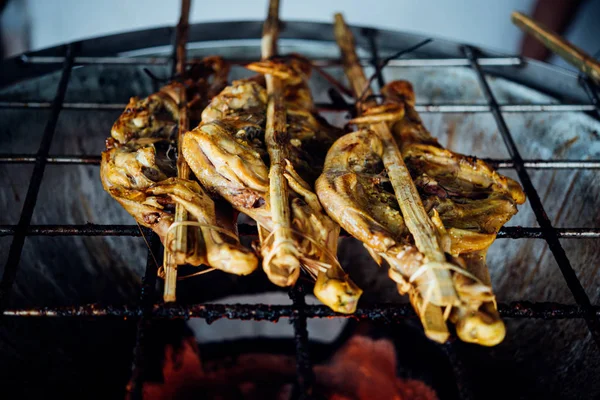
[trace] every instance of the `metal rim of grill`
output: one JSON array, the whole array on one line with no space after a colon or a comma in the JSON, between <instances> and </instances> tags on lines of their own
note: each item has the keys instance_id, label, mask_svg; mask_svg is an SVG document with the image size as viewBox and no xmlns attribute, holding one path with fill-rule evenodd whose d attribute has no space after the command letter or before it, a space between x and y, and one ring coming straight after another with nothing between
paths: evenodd
<instances>
[{"instance_id":1,"label":"metal rim of grill","mask_svg":"<svg viewBox=\"0 0 600 400\"><path fill-rule=\"evenodd\" d=\"M134 355L132 378L134 398L141 398L144 379L144 333L153 319L202 318L209 322L220 318L276 321L280 318L290 318L294 328L300 393L306 396L314 380L308 348L307 318L339 317L391 322L416 316L410 305L382 304L359 307L353 316L338 314L321 305L305 305L305 287L297 285L290 290L291 306L231 304L166 305L152 301L156 286L157 268L151 257L152 253L161 254L159 238L150 230L133 225L30 225L45 168L49 164L100 165L100 155L50 155L49 151L60 111L64 109L93 110L120 110L125 104L101 103L65 103L64 99L72 69L76 65L176 65L175 50L170 57L124 56L118 54L138 49L140 44L152 48L174 48L175 27L165 27L98 38L69 44L27 54L4 61L0 87L29 77L54 71L60 66L62 72L53 102L26 102L0 101L0 108L40 108L51 109L37 154L0 154L0 163L33 164L33 170L19 220L16 225L0 225L0 236L13 236L0 287L0 317L136 318L139 322ZM486 104L467 104L417 105L418 112L491 113L505 143L510 159L485 159L495 168L516 170L540 227L505 227L497 234L500 239L536 238L546 241L576 302L572 305L549 302L520 301L498 305L503 318L584 319L595 343L600 347L600 306L592 305L573 269L559 239L600 238L600 228L556 228L552 224L528 173L530 169L600 169L600 160L523 160L504 118L505 113L581 111L600 118L600 100L595 85L583 76L577 80L589 98L582 98L567 85L560 85L560 92L548 93L559 99L559 104L499 104L490 88L486 74L493 73L545 92L542 82L549 72L572 79L574 75L538 62L503 55L435 38L432 44L435 58L423 51L422 56L394 60L385 68L469 66L476 74L479 86L486 100ZM7 309L9 296L16 276L25 237L40 236L144 236L149 238L148 260L142 283L139 305L103 307L92 304L63 308ZM196 24L190 25L189 43L260 38L262 22L250 21ZM352 27L358 42L370 51L370 58L362 60L364 64L377 67L380 61L379 51L383 47L397 47L423 39L418 35L368 28ZM332 24L306 22L284 22L280 38L333 42ZM455 369L458 389L463 397L469 397L465 382L460 381L459 361L452 359L451 342L444 346ZM322 110L346 112L349 108L343 105L321 103L316 106ZM254 235L257 231L251 226L240 226L240 235ZM315 64L340 65L337 60L315 60ZM378 86L385 84L381 70L376 68Z\"/></svg>"}]
</instances>

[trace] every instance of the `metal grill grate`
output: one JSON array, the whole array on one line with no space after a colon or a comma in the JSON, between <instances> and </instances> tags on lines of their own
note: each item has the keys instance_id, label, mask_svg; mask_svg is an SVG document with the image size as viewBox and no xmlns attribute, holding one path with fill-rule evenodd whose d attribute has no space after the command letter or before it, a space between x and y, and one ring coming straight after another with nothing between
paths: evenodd
<instances>
[{"instance_id":1,"label":"metal grill grate","mask_svg":"<svg viewBox=\"0 0 600 400\"><path fill-rule=\"evenodd\" d=\"M100 165L99 155L48 155L60 111L64 109L95 110L122 110L125 104L89 103L63 103L73 65L96 64L130 65L151 64L167 65L177 60L167 57L136 58L116 57L77 57L78 44L70 44L63 48L64 56L41 56L25 57L21 60L31 66L63 62L61 78L53 102L0 102L0 108L50 108L50 113L37 154L0 154L0 163L35 164L18 224L0 226L0 236L13 236L0 287L0 309L3 317L50 317L139 318L138 332L135 346L131 389L135 398L141 398L144 379L144 361L145 333L153 319L202 318L210 322L220 318L276 321L280 318L290 318L295 333L298 379L297 389L300 397L307 397L314 379L310 359L307 326L307 319L331 317L363 319L374 321L395 321L416 316L410 305L373 305L360 308L351 316L337 314L322 305L305 305L305 287L298 285L290 291L292 306L203 304L191 305L167 305L154 303L157 271L153 256L162 254L157 236L148 229L144 229L143 235L151 240L139 306L124 306L102 307L91 304L62 308L43 307L31 309L7 309L9 296L16 276L26 236L142 236L138 225L30 225L46 165L51 164L77 165L81 164ZM422 113L473 113L492 112L511 159L486 159L495 168L515 170L520 178L540 227L505 227L497 234L500 239L538 238L546 241L577 304L571 305L549 302L532 302L522 301L498 304L500 313L504 318L584 319L595 342L600 346L600 307L592 305L575 273L559 239L600 238L600 228L557 228L552 225L527 171L531 169L600 169L600 161L540 160L526 160L522 158L504 119L504 113L537 112L594 112L600 116L600 101L593 85L583 78L579 81L590 97L590 104L497 104L481 66L507 67L519 65L522 60L512 57L482 58L474 47L463 47L464 58L438 59L411 59L393 60L387 68L408 66L429 67L469 66L475 71L487 104L473 104L419 105L416 110ZM362 30L363 37L370 46L371 58L363 61L365 65L379 65L379 55L375 30ZM447 345L447 354L456 371L457 384L462 395L469 397L465 382L460 382L460 361L453 356L452 345ZM333 104L318 104L319 109L346 112L347 107ZM248 226L240 226L240 235L256 235L255 228ZM376 80L380 88L384 83L384 75L379 72ZM340 65L334 61L314 61L320 65Z\"/></svg>"}]
</instances>

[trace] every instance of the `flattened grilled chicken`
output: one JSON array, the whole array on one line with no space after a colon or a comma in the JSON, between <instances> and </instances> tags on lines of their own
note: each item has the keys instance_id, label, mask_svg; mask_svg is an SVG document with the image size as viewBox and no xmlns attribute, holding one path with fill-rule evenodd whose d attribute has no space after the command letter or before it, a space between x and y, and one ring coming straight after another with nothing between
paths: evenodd
<instances>
[{"instance_id":1,"label":"flattened grilled chicken","mask_svg":"<svg viewBox=\"0 0 600 400\"><path fill-rule=\"evenodd\" d=\"M163 245L168 246L169 228L173 222L175 202L182 204L198 223L208 226L218 226L220 231L205 227L201 227L202 234L194 230L188 230L190 247L185 261L192 265L205 264L232 273L244 275L250 273L256 268L258 261L254 253L242 246L231 228L231 222L218 218L214 202L196 182L176 178L177 127L179 119L178 96L178 86L183 84L187 95L191 119L199 120L201 111L211 97L225 86L229 67L218 57L209 57L191 71L189 79L182 83L172 82L158 92L143 99L132 97L125 110L112 127L111 136L107 141L107 150L102 153L101 177L104 188L114 198L142 225L153 229L159 236ZM223 235L222 231L232 233ZM211 74L214 78L209 82ZM226 210L220 214L228 214Z\"/></svg>"},{"instance_id":2,"label":"flattened grilled chicken","mask_svg":"<svg viewBox=\"0 0 600 400\"><path fill-rule=\"evenodd\" d=\"M473 307L465 316L457 312L451 315L451 320L456 323L457 333L462 340L485 345L494 345L504 337L504 328L497 311L486 261L487 248L493 243L500 228L518 212L517 206L525 202L526 196L519 183L508 177L499 174L482 160L452 152L442 147L427 131L414 108L415 97L412 85L406 81L395 81L387 85L382 92L389 102L404 106L406 116L392 125L392 131L400 148L426 208L439 216L450 243L446 251L454 257L459 257L464 261L466 269L489 288L489 292L482 294L480 307ZM456 274L453 276L458 293L466 294L473 281L464 275ZM478 320L489 318L490 315L498 322L491 324L479 324Z\"/></svg>"},{"instance_id":3,"label":"flattened grilled chicken","mask_svg":"<svg viewBox=\"0 0 600 400\"><path fill-rule=\"evenodd\" d=\"M517 182L499 174L481 160L455 153L441 147L425 128L414 108L414 94L409 82L396 80L381 90L387 101L377 111L351 121L358 124L374 121L387 121L426 208L441 236L445 252L477 280L462 273L453 273L452 280L463 305L453 308L450 318L456 325L457 333L462 340L489 346L497 344L504 338L505 329L496 309L488 271L485 262L486 253L501 226L517 212L517 205L525 202L525 195ZM389 276L397 282L400 293L410 293L412 304L419 304L415 296L425 297L429 282L426 276L419 272L424 262L422 254L416 251L382 161L384 147L377 135L366 128L344 136L336 141L328 153L323 173L316 182L317 194L328 214L350 233L362 242L378 263L385 259L390 266Z\"/></svg>"},{"instance_id":4,"label":"flattened grilled chicken","mask_svg":"<svg viewBox=\"0 0 600 400\"><path fill-rule=\"evenodd\" d=\"M323 210L312 187L314 180L319 174L327 149L339 135L340 131L330 126L313 111L313 103L307 83L311 65L309 61L295 55L284 59L263 61L247 66L251 70L275 75L285 82L285 105L290 143L289 158L285 166L285 176L290 188L290 205L295 242L300 254L300 261L309 273L316 278L315 295L325 304L338 312L353 313L362 291L348 278L337 262L336 253L339 227ZM269 161L264 140L266 118L267 94L260 76L252 79L235 81L221 92L202 113L202 124L184 135L183 154L191 169L206 188L219 194L239 210L258 222L262 255L268 257L270 248L268 239L275 228L272 218L268 199L269 189ZM263 260L263 267L272 282L280 286L288 286L294 283L297 276L292 276L268 267L268 260Z\"/></svg>"}]
</instances>

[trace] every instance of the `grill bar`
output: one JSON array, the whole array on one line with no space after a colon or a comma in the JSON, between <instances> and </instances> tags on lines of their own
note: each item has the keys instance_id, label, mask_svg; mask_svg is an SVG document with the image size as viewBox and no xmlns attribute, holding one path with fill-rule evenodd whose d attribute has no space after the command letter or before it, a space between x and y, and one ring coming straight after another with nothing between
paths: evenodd
<instances>
[{"instance_id":1,"label":"grill bar","mask_svg":"<svg viewBox=\"0 0 600 400\"><path fill-rule=\"evenodd\" d=\"M595 107L594 105L584 104L514 104L516 105L509 104L505 105L499 105L502 112L509 113L532 112L581 112L594 111Z\"/></svg>"},{"instance_id":2,"label":"grill bar","mask_svg":"<svg viewBox=\"0 0 600 400\"><path fill-rule=\"evenodd\" d=\"M506 104L498 106L503 112L512 113L567 112L591 112L596 111L597 107L593 104ZM492 111L490 106L485 104L417 104L414 109L421 113L487 113ZM127 104L116 103L70 102L72 103L63 103L62 108L73 110L124 110ZM13 109L29 108L30 109L40 109L51 108L52 102L35 101L27 102L5 101L0 101L0 109L6 108ZM328 103L315 103L316 108L321 111L330 111L345 112L349 111L352 105L344 106Z\"/></svg>"},{"instance_id":3,"label":"grill bar","mask_svg":"<svg viewBox=\"0 0 600 400\"><path fill-rule=\"evenodd\" d=\"M600 118L600 98L597 92L597 86L588 78L580 74L579 81L583 87L590 100L594 106L596 116Z\"/></svg>"},{"instance_id":4,"label":"grill bar","mask_svg":"<svg viewBox=\"0 0 600 400\"><path fill-rule=\"evenodd\" d=\"M84 225L30 225L26 232L26 236L142 236L139 225L108 225L86 224ZM504 226L498 233L498 239L544 239L544 229L540 228L515 226ZM553 228L560 239L589 239L600 238L600 228ZM238 228L240 236L257 236L256 226L249 225L239 225ZM0 225L0 236L9 236L14 235L17 229L17 225ZM339 236L346 237L351 237L343 229Z\"/></svg>"},{"instance_id":5,"label":"grill bar","mask_svg":"<svg viewBox=\"0 0 600 400\"><path fill-rule=\"evenodd\" d=\"M51 164L79 164L100 165L102 157L93 155L60 155L58 156L46 156L45 159L46 163ZM26 154L8 154L4 155L0 155L0 164L5 163L25 164L30 163L35 163L36 159L36 155Z\"/></svg>"},{"instance_id":6,"label":"grill bar","mask_svg":"<svg viewBox=\"0 0 600 400\"><path fill-rule=\"evenodd\" d=\"M171 58L162 56L152 57L120 57L116 56L98 57L91 57L81 56L79 57L75 57L74 64L79 65L86 65L90 64L103 65L168 65ZM64 61L64 57L50 56L30 56L24 55L19 58L23 63L32 64L52 64L61 63Z\"/></svg>"},{"instance_id":7,"label":"grill bar","mask_svg":"<svg viewBox=\"0 0 600 400\"><path fill-rule=\"evenodd\" d=\"M62 109L85 110L124 110L127 104L115 103L95 103L78 102L74 103L62 103ZM36 101L26 102L2 101L0 104L0 108L21 108L40 109L51 108L52 104L51 102Z\"/></svg>"},{"instance_id":8,"label":"grill bar","mask_svg":"<svg viewBox=\"0 0 600 400\"><path fill-rule=\"evenodd\" d=\"M26 231L26 236L141 236L140 228L136 225L108 225L87 224L83 225L30 225ZM0 225L0 236L7 236L14 235L17 229L16 225Z\"/></svg>"},{"instance_id":9,"label":"grill bar","mask_svg":"<svg viewBox=\"0 0 600 400\"><path fill-rule=\"evenodd\" d=\"M469 400L475 398L470 387L469 383L471 379L469 379L467 370L466 370L459 354L460 352L460 344L452 340L439 346L445 354L452 367L459 397L462 400Z\"/></svg>"},{"instance_id":10,"label":"grill bar","mask_svg":"<svg viewBox=\"0 0 600 400\"><path fill-rule=\"evenodd\" d=\"M73 60L75 64L84 65L94 64L99 65L169 65L171 58L159 56L153 57L77 57ZM469 60L461 58L408 58L399 60L392 60L386 65L390 67L446 67L469 66ZM480 65L487 66L517 66L522 63L521 59L517 57L480 58ZM40 56L22 56L21 61L28 64L60 64L64 62L64 57ZM341 65L340 60L330 59L323 59L321 60L313 60L314 65L324 67ZM242 64L250 61L245 60L229 60L229 62ZM364 66L370 65L370 59L362 59L361 62ZM190 60L187 64L193 64L195 60Z\"/></svg>"},{"instance_id":11,"label":"grill bar","mask_svg":"<svg viewBox=\"0 0 600 400\"><path fill-rule=\"evenodd\" d=\"M247 304L197 304L193 305L163 304L156 304L151 307L150 317L155 319L192 318L201 318L211 322L223 318L234 320L250 320L275 322L282 318L291 318L295 314L293 308L287 305ZM144 313L143 307L133 306L103 306L93 304L69 307L43 307L24 309L7 309L2 314L7 317L28 317L35 318L40 317L63 318L141 318ZM346 318L360 320L369 320L390 323L408 318L417 318L411 304L374 304L364 307L358 307L354 315L336 313L324 305L304 305L303 311L306 318ZM584 318L586 311L578 305L571 305L552 302L539 302L520 301L498 304L500 314L505 318L518 319L539 319L548 320ZM600 306L593 306L592 311L600 317Z\"/></svg>"},{"instance_id":12,"label":"grill bar","mask_svg":"<svg viewBox=\"0 0 600 400\"><path fill-rule=\"evenodd\" d=\"M544 228L513 227L503 227L497 235L498 238L508 238L512 239L529 238L533 238L544 239ZM600 238L600 228L553 228L559 238L570 239L581 239Z\"/></svg>"},{"instance_id":13,"label":"grill bar","mask_svg":"<svg viewBox=\"0 0 600 400\"><path fill-rule=\"evenodd\" d=\"M405 59L390 60L387 65L387 67L446 67L469 66L469 59L453 58L429 59L407 58ZM517 57L501 57L495 58L489 57L491 58L484 58L480 59L481 65L490 66L518 66L522 64L522 60Z\"/></svg>"},{"instance_id":14,"label":"grill bar","mask_svg":"<svg viewBox=\"0 0 600 400\"><path fill-rule=\"evenodd\" d=\"M300 397L302 399L310 398L312 388L315 378L310 355L307 326L307 315L305 311L306 306L305 299L305 292L304 288L301 284L297 284L289 291L289 295L293 303L290 318L290 322L293 324L296 355L296 361L298 377L297 381Z\"/></svg>"},{"instance_id":15,"label":"grill bar","mask_svg":"<svg viewBox=\"0 0 600 400\"><path fill-rule=\"evenodd\" d=\"M531 169L600 169L600 160L549 160L534 159L523 161L525 167ZM46 157L47 164L72 164L95 165L100 165L101 157L93 155L55 155ZM35 163L36 159L36 155L30 154L0 154L0 164L22 164ZM514 162L510 159L482 159L494 168L503 169L514 168Z\"/></svg>"},{"instance_id":16,"label":"grill bar","mask_svg":"<svg viewBox=\"0 0 600 400\"><path fill-rule=\"evenodd\" d=\"M379 51L376 40L375 40L377 32L373 29L364 28L360 33L367 39L369 47L371 53L370 64L374 69L377 82L380 90L384 87L385 84L382 72L382 69L379 64Z\"/></svg>"},{"instance_id":17,"label":"grill bar","mask_svg":"<svg viewBox=\"0 0 600 400\"><path fill-rule=\"evenodd\" d=\"M142 236L139 225L113 225L86 224L82 225L32 225L27 228L26 232L26 236ZM544 239L544 228L514 226L516 227L502 227L497 236L502 239L518 239L522 238L539 239ZM600 228L554 228L559 238L568 239L585 239L600 238ZM240 225L238 226L240 236L257 236L257 231L255 226L247 225ZM17 225L0 225L0 237L14 235L17 229ZM351 237L343 230L339 236L346 237Z\"/></svg>"},{"instance_id":18,"label":"grill bar","mask_svg":"<svg viewBox=\"0 0 600 400\"><path fill-rule=\"evenodd\" d=\"M147 364L144 356L147 346L145 332L150 329L151 321L152 306L155 301L154 296L159 265L163 265L163 261L156 258L163 258L167 256L160 242L158 235L147 229L139 229L145 239L150 238L147 242L148 250L146 265L140 297L142 312L142 316L138 322L132 367L132 396L133 400L143 399L143 386L146 379L144 372ZM180 71L185 69L185 65L177 65L185 61L185 49L187 38L189 14L191 6L191 0L181 0L180 20L174 29L171 60L172 74L184 72ZM169 265L169 259L163 260ZM181 118L178 123L182 123ZM178 176L182 174L179 171ZM177 267L175 264L175 272Z\"/></svg>"},{"instance_id":19,"label":"grill bar","mask_svg":"<svg viewBox=\"0 0 600 400\"><path fill-rule=\"evenodd\" d=\"M72 69L74 56L74 49L72 43L66 47L66 55L60 79L55 97L52 103L51 112L45 127L44 131L36 157L35 163L18 223L15 228L14 235L9 251L2 278L0 285L0 311L6 307L12 286L16 277L23 247L28 228L30 224L36 203L45 168L47 164L46 158L49 152L54 135L57 122L68 84L70 75Z\"/></svg>"},{"instance_id":20,"label":"grill bar","mask_svg":"<svg viewBox=\"0 0 600 400\"><path fill-rule=\"evenodd\" d=\"M578 160L580 161L572 160L524 160L523 163L524 167L530 169L596 169L600 168L600 161L590 160ZM484 160L495 168L514 168L515 163L511 160L485 159Z\"/></svg>"},{"instance_id":21,"label":"grill bar","mask_svg":"<svg viewBox=\"0 0 600 400\"><path fill-rule=\"evenodd\" d=\"M161 253L161 245L158 236L148 228L142 228L138 232L143 233L148 242L148 251L145 272L142 282L140 297L141 307L137 308L137 316L140 317L137 327L136 338L133 354L131 385L128 389L132 392L132 399L142 399L143 382L145 381L144 373L145 359L145 332L150 326L153 309L153 304L155 300L156 279L158 266L155 257L159 257Z\"/></svg>"},{"instance_id":22,"label":"grill bar","mask_svg":"<svg viewBox=\"0 0 600 400\"><path fill-rule=\"evenodd\" d=\"M471 61L471 66L477 75L479 84L486 98L509 153L514 162L514 167L518 174L533 211L540 226L543 230L543 236L555 258L557 263L576 302L584 311L584 318L595 342L600 348L600 322L583 287L571 265L570 261L560 242L559 237L544 209L542 202L535 188L525 167L519 151L507 126L501 111L491 90L481 67L477 62L476 49L466 45L463 49L465 56Z\"/></svg>"}]
</instances>

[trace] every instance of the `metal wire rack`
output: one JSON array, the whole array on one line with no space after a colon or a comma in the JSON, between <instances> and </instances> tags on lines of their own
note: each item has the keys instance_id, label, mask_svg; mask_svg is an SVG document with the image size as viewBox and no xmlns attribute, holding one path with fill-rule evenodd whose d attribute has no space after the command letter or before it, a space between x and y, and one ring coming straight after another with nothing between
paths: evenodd
<instances>
[{"instance_id":1,"label":"metal wire rack","mask_svg":"<svg viewBox=\"0 0 600 400\"><path fill-rule=\"evenodd\" d=\"M290 291L291 305L210 304L178 305L153 304L157 272L150 253L161 254L159 239L147 228L142 233L137 225L32 225L31 221L46 167L50 164L79 165L100 165L100 155L49 155L60 111L67 109L90 110L121 110L125 104L91 103L65 103L64 98L74 65L168 65L177 61L172 57L135 57L97 56L78 42L51 50L51 54L24 56L18 60L18 64L36 67L62 63L62 72L53 102L28 102L0 101L0 108L30 108L51 110L36 154L0 154L0 163L33 164L33 170L19 220L17 225L0 225L0 236L13 236L0 287L0 318L20 317L87 318L134 318L139 320L134 355L131 390L135 398L141 398L144 373L145 334L153 319L202 318L210 322L220 318L276 321L281 318L290 318L295 334L298 380L298 388L302 398L308 398L314 380L308 347L307 319L329 317L362 319L391 322L416 317L410 305L369 305L361 307L351 316L337 314L324 306L305 304L305 287L298 285ZM582 77L580 83L589 96L589 104L498 104L482 68L488 66L499 68L521 65L522 60L515 57L483 57L474 47L464 46L462 58L421 59L411 58L392 60L386 68L469 66L476 73L479 85L486 99L486 104L417 105L417 110L422 113L474 113L491 112L510 155L509 159L486 159L495 168L516 170L540 227L504 227L497 236L501 239L537 238L546 241L576 302L572 305L549 302L531 302L523 301L499 304L500 314L505 318L570 319L584 319L596 345L600 346L600 307L592 305L573 269L559 239L600 238L600 228L558 228L553 226L527 171L534 169L600 169L600 161L542 160L523 159L504 118L504 113L537 112L562 112L579 111L600 114L600 102L594 85ZM10 292L16 277L25 240L29 236L139 236L143 234L150 239L150 248L141 290L140 305L103 307L92 304L62 308L44 307L29 309L8 309ZM379 53L376 30L364 29L359 31L368 44L372 57L362 61L367 65L379 65ZM454 362L458 388L463 397L468 397L467 383L460 381L460 363ZM346 112L348 107L321 102L318 106L322 110ZM255 235L255 229L249 226L240 226L240 234ZM316 65L340 65L335 60L317 61ZM381 71L377 77L378 86L385 84Z\"/></svg>"}]
</instances>

